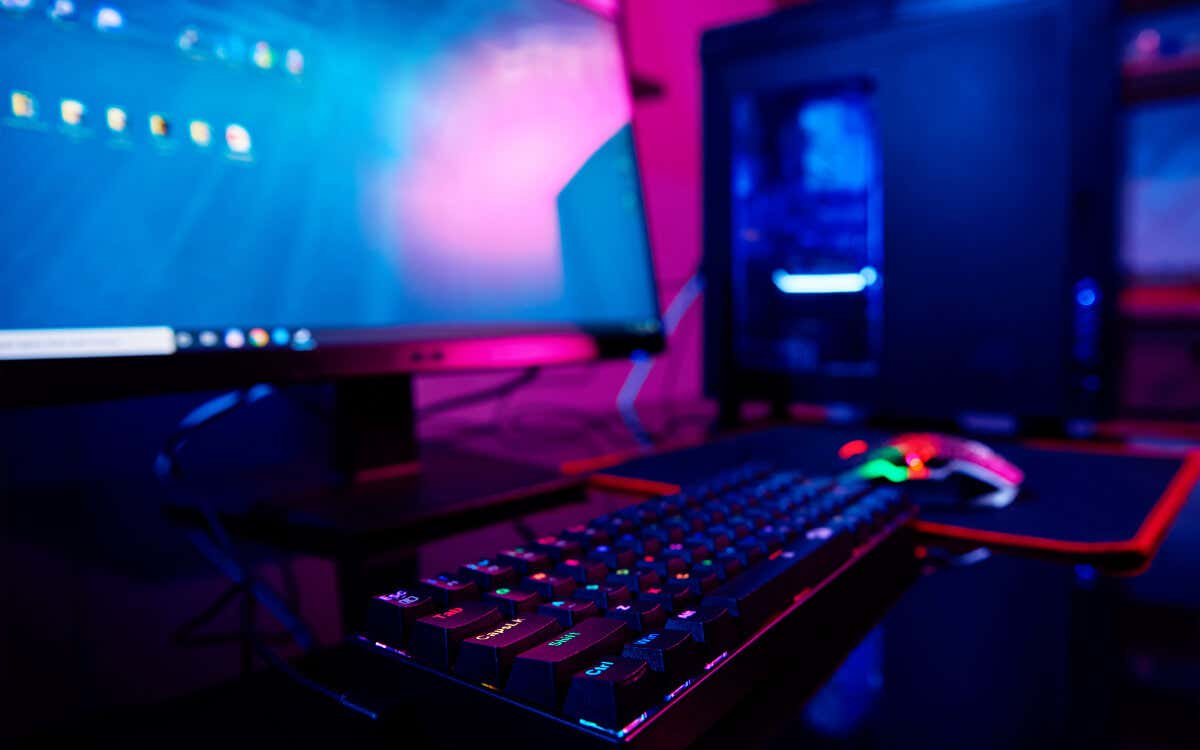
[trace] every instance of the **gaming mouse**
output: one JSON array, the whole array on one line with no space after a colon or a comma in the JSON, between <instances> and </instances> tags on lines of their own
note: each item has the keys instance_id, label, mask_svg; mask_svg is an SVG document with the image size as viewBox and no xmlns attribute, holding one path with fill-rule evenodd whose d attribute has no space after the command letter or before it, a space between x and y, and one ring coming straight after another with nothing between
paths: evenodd
<instances>
[{"instance_id":1,"label":"gaming mouse","mask_svg":"<svg viewBox=\"0 0 1200 750\"><path fill-rule=\"evenodd\" d=\"M983 490L970 500L970 504L978 507L1003 508L1015 501L1024 477L1023 471L980 442L937 433L908 433L894 437L875 449L870 449L865 441L853 441L841 447L838 454L844 459L856 459L860 462L847 473L861 479L884 480L897 483L918 480L945 480L957 477L964 477L979 484Z\"/></svg>"}]
</instances>

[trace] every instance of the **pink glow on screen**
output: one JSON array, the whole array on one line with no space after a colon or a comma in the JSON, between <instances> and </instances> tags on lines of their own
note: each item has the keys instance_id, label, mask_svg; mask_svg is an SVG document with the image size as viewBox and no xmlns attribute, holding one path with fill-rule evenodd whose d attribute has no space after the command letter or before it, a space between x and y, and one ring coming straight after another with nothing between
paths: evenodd
<instances>
[{"instance_id":1,"label":"pink glow on screen","mask_svg":"<svg viewBox=\"0 0 1200 750\"><path fill-rule=\"evenodd\" d=\"M397 89L406 119L406 133L397 149L399 158L384 175L384 209L391 215L394 237L389 242L399 266L419 275L433 302L484 294L498 305L513 299L528 304L553 301L563 293L563 266L556 198L592 154L630 121L632 111L615 26L593 22L572 28L548 27L514 31L505 42L470 45L417 85L417 91Z\"/></svg>"},{"instance_id":2,"label":"pink glow on screen","mask_svg":"<svg viewBox=\"0 0 1200 750\"><path fill-rule=\"evenodd\" d=\"M608 17L614 17L620 9L621 0L572 0L577 4L602 14Z\"/></svg>"}]
</instances>

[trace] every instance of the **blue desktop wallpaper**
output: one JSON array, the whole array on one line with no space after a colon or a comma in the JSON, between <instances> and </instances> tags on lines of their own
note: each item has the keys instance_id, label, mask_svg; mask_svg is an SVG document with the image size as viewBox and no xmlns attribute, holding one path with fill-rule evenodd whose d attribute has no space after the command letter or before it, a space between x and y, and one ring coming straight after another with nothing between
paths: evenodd
<instances>
[{"instance_id":1,"label":"blue desktop wallpaper","mask_svg":"<svg viewBox=\"0 0 1200 750\"><path fill-rule=\"evenodd\" d=\"M0 157L4 173L0 218L0 329L125 326L207 327L301 325L317 329L505 324L633 327L653 325L657 311L630 125L631 106L615 23L567 0L290 1L93 2L5 0L0 12Z\"/></svg>"}]
</instances>

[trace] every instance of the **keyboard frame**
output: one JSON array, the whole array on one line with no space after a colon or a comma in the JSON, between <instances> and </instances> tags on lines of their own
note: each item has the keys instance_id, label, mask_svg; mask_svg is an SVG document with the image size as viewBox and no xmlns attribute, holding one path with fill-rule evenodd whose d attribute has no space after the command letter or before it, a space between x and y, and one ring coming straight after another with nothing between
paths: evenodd
<instances>
[{"instance_id":1,"label":"keyboard frame","mask_svg":"<svg viewBox=\"0 0 1200 750\"><path fill-rule=\"evenodd\" d=\"M736 706L737 702L761 680L778 672L781 661L800 666L794 681L797 705L816 690L917 577L919 568L911 522L917 516L915 507L903 510L891 523L854 550L852 557L818 584L796 594L792 604L766 622L735 649L714 661L701 675L674 689L659 705L620 731L590 726L526 705L503 694L422 664L400 650L357 635L352 641L369 652L386 658L373 660L387 666L376 678L402 690L388 701L391 705L375 707L383 722L410 736L413 730L434 725L445 728L442 732L423 736L426 741L450 747L486 745L508 747L523 745L602 750L616 748L667 750L687 747ZM805 642L821 644L815 649L798 645Z\"/></svg>"}]
</instances>

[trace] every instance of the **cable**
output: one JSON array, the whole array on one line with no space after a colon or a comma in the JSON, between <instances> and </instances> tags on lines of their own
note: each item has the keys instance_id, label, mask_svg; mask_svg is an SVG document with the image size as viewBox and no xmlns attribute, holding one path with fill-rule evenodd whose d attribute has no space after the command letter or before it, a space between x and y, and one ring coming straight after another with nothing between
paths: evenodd
<instances>
[{"instance_id":1,"label":"cable","mask_svg":"<svg viewBox=\"0 0 1200 750\"><path fill-rule=\"evenodd\" d=\"M654 367L655 360L644 352L638 351L632 356L633 365L617 395L616 402L617 410L630 433L642 448L652 447L656 441L646 428L637 411L636 401L641 390ZM673 335L689 309L703 291L704 283L701 271L697 270L676 294L663 315L664 334L668 338Z\"/></svg>"},{"instance_id":2,"label":"cable","mask_svg":"<svg viewBox=\"0 0 1200 750\"><path fill-rule=\"evenodd\" d=\"M507 396L537 379L541 371L540 367L530 367L510 379L498 384L478 391L451 397L422 408L418 413L420 417L427 417L451 411Z\"/></svg>"},{"instance_id":3,"label":"cable","mask_svg":"<svg viewBox=\"0 0 1200 750\"><path fill-rule=\"evenodd\" d=\"M234 543L215 511L201 494L193 496L204 518L209 533L193 532L188 536L196 550L237 586L242 586L248 594L265 607L288 632L303 650L311 648L315 640L310 630L300 617L292 613L271 587L258 580L238 557ZM181 419L180 423L167 439L157 455L154 464L155 474L164 485L169 487L180 477L179 454L196 431L229 415L240 408L254 403L275 393L275 389L268 385L260 384L244 390L226 393L213 398L196 407Z\"/></svg>"}]
</instances>

